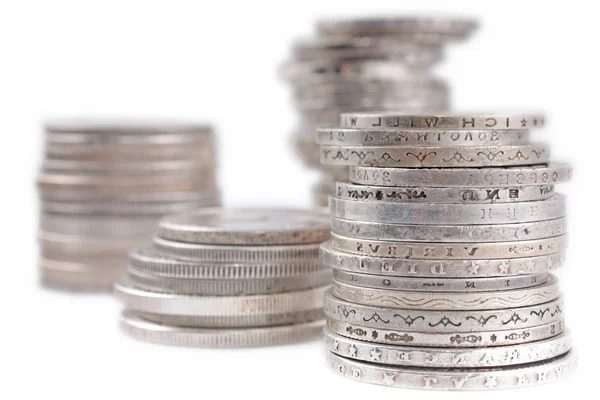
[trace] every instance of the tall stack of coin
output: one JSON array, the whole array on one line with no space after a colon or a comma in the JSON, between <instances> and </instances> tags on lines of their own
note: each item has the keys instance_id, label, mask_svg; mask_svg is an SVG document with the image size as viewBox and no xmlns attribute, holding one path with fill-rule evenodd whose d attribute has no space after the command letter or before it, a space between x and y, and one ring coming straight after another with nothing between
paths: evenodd
<instances>
[{"instance_id":1,"label":"tall stack of coin","mask_svg":"<svg viewBox=\"0 0 600 400\"><path fill-rule=\"evenodd\" d=\"M323 164L350 166L350 183L338 182L336 196L330 199L332 239L321 246L322 261L335 269L332 289L325 294L326 332L329 365L339 374L360 381L399 387L447 390L477 390L510 388L550 382L568 375L576 366L569 335L564 326L563 304L556 277L550 273L563 263L566 244L564 196L554 193L554 185L570 179L570 166L550 162L548 146L529 142L529 129L544 126L544 117L532 115L408 115L389 113L341 114L341 128L318 129Z\"/></svg>"},{"instance_id":2,"label":"tall stack of coin","mask_svg":"<svg viewBox=\"0 0 600 400\"><path fill-rule=\"evenodd\" d=\"M442 59L443 46L449 43L466 39L476 28L476 23L468 19L436 18L376 18L372 19L331 20L323 21L317 25L318 37L299 42L294 46L292 60L283 66L282 75L293 87L293 98L300 115L300 123L293 137L294 144L301 158L307 166L321 171L320 180L313 188L313 204L319 207L327 207L327 198L335 193L335 181L347 179L347 167L321 166L319 162L319 150L314 138L315 128L319 126L331 126L336 124L340 113L344 112L382 110L402 110L406 112L443 111L449 108L449 90L446 83L432 75L431 68Z\"/></svg>"},{"instance_id":3,"label":"tall stack of coin","mask_svg":"<svg viewBox=\"0 0 600 400\"><path fill-rule=\"evenodd\" d=\"M44 285L64 289L89 291L110 290L116 279L124 274L127 264L127 253L132 249L150 240L157 222L163 214L219 205L219 195L215 185L215 147L213 133L209 126L185 123L75 120L48 123L46 127L45 159L38 179L41 207L39 242L41 249L41 280Z\"/></svg>"},{"instance_id":4,"label":"tall stack of coin","mask_svg":"<svg viewBox=\"0 0 600 400\"><path fill-rule=\"evenodd\" d=\"M168 217L161 221L152 245L132 252L127 277L116 285L116 293L126 306L121 319L122 330L139 339L166 344L205 347L235 347L272 345L297 341L316 336L321 332L324 324L322 306L324 293L331 281L331 270L319 262L318 253L319 245L329 237L328 217L324 214L301 210L221 209L207 209Z\"/></svg>"}]
</instances>

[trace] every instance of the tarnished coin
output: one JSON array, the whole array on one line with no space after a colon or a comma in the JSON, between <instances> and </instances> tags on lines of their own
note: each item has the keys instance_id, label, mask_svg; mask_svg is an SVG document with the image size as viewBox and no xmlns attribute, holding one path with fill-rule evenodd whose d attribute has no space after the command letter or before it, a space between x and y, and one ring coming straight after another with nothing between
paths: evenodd
<instances>
[{"instance_id":1,"label":"tarnished coin","mask_svg":"<svg viewBox=\"0 0 600 400\"><path fill-rule=\"evenodd\" d=\"M161 238L187 243L237 245L275 245L321 243L329 238L329 223L327 215L310 210L290 209L224 209L215 208L200 210L166 217L159 223L158 234Z\"/></svg>"}]
</instances>

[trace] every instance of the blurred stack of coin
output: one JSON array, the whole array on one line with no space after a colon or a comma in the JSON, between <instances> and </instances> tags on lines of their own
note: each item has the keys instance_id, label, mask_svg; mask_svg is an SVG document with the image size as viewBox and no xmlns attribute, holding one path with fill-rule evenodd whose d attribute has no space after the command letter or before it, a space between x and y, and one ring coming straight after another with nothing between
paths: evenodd
<instances>
[{"instance_id":1,"label":"blurred stack of coin","mask_svg":"<svg viewBox=\"0 0 600 400\"><path fill-rule=\"evenodd\" d=\"M162 215L209 206L218 206L220 202L215 182L215 145L212 129L206 125L164 122L154 122L74 120L48 123L46 127L45 157L38 180L41 207L39 240L41 249L41 280L44 285L62 289L90 291L111 289L114 281L125 273L128 252L151 239L157 222Z\"/></svg>"},{"instance_id":2,"label":"blurred stack of coin","mask_svg":"<svg viewBox=\"0 0 600 400\"><path fill-rule=\"evenodd\" d=\"M335 193L335 182L347 178L347 167L320 166L318 146L314 137L315 127L335 125L341 112L384 110L400 110L411 112L448 110L449 90L446 83L432 75L431 68L442 59L443 46L449 43L466 39L476 28L476 23L470 19L434 18L377 18L373 19L329 20L320 22L317 26L318 37L299 42L294 46L292 59L283 66L282 75L293 87L294 106L299 110L300 122L293 137L294 145L300 157L307 166L321 171L320 180L313 188L313 204L318 207L327 207L327 198Z\"/></svg>"},{"instance_id":3,"label":"blurred stack of coin","mask_svg":"<svg viewBox=\"0 0 600 400\"><path fill-rule=\"evenodd\" d=\"M329 237L328 215L303 210L271 209L222 209L214 208L165 217L160 223L157 235L151 245L132 252L127 277L115 286L117 295L123 301L125 308L121 320L123 330L136 338L152 342L176 345L206 347L236 347L272 345L303 340L320 334L324 325L322 304L324 293L331 283L331 270L319 262L318 253L319 245Z\"/></svg>"},{"instance_id":4,"label":"blurred stack of coin","mask_svg":"<svg viewBox=\"0 0 600 400\"><path fill-rule=\"evenodd\" d=\"M544 126L544 117L532 115L410 115L383 113L341 114L341 127L317 130L323 164L350 166L350 183L338 182L336 196L330 199L332 239L321 246L322 262L334 268L332 289L325 294L326 333L329 366L339 374L356 380L398 387L444 390L473 390L502 389L551 382L567 375L576 367L569 334L565 331L562 299L556 278L551 272L563 264L566 245L565 197L554 193L554 185L568 180L572 171L568 165L549 162L548 146L529 142L529 129Z\"/></svg>"}]
</instances>

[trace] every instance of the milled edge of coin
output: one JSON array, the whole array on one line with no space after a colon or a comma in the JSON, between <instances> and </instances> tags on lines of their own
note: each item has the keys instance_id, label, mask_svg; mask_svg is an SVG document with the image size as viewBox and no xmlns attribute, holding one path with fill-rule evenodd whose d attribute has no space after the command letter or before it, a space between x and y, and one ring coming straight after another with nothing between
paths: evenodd
<instances>
[{"instance_id":1,"label":"milled edge of coin","mask_svg":"<svg viewBox=\"0 0 600 400\"><path fill-rule=\"evenodd\" d=\"M461 279L453 278L431 278L397 277L380 276L355 272L349 272L338 269L333 269L333 277L337 282L351 284L356 286L377 289L400 290L406 291L445 292L469 292L509 290L536 286L545 283L549 277L547 273L527 275L517 275L509 277L489 278L482 277Z\"/></svg>"},{"instance_id":2,"label":"milled edge of coin","mask_svg":"<svg viewBox=\"0 0 600 400\"><path fill-rule=\"evenodd\" d=\"M341 251L355 254L382 257L395 258L434 260L463 259L473 260L478 259L492 259L519 258L559 253L565 250L568 242L566 234L548 238L529 240L498 242L463 243L457 242L401 242L354 239L333 234L329 242L333 248ZM477 269L473 274L477 276Z\"/></svg>"},{"instance_id":3,"label":"milled edge of coin","mask_svg":"<svg viewBox=\"0 0 600 400\"><path fill-rule=\"evenodd\" d=\"M546 303L506 309L478 310L420 310L398 309L358 304L336 298L329 289L324 296L324 312L329 319L352 324L356 324L371 328L395 329L412 331L449 333L447 332L489 331L511 329L521 329L558 322L564 318L564 303L562 297Z\"/></svg>"},{"instance_id":4,"label":"milled edge of coin","mask_svg":"<svg viewBox=\"0 0 600 400\"><path fill-rule=\"evenodd\" d=\"M290 261L282 261L274 263L252 263L241 262L232 264L228 263L218 263L185 261L177 260L165 256L149 245L135 250L129 253L130 268L158 277L188 279L238 279L281 278L301 276L328 269L320 263L317 257Z\"/></svg>"},{"instance_id":5,"label":"milled edge of coin","mask_svg":"<svg viewBox=\"0 0 600 400\"><path fill-rule=\"evenodd\" d=\"M311 273L307 272L301 275L296 276L273 278L241 279L198 279L161 277L142 273L129 267L127 277L131 285L139 289L160 293L171 293L185 295L224 296L242 296L258 294L275 294L308 289L325 286L331 282L331 270L323 269Z\"/></svg>"},{"instance_id":6,"label":"milled edge of coin","mask_svg":"<svg viewBox=\"0 0 600 400\"><path fill-rule=\"evenodd\" d=\"M448 203L471 204L489 204L521 202L543 200L552 197L554 193L554 185L476 188L462 187L430 187L426 186L404 187L361 185L348 182L336 182L335 194L338 198L356 201L379 203L390 203L394 204L415 202L420 203Z\"/></svg>"},{"instance_id":7,"label":"milled edge of coin","mask_svg":"<svg viewBox=\"0 0 600 400\"><path fill-rule=\"evenodd\" d=\"M497 224L483 225L426 225L392 224L375 222L355 221L335 217L331 217L331 233L340 236L358 239L392 241L423 242L470 242L474 243L487 242L533 240L559 236L567 232L566 218L522 223Z\"/></svg>"},{"instance_id":8,"label":"milled edge of coin","mask_svg":"<svg viewBox=\"0 0 600 400\"><path fill-rule=\"evenodd\" d=\"M132 286L129 280L125 278L117 282L114 287L116 297L123 302L126 308L153 313L181 315L209 316L220 315L225 316L275 314L305 310L314 309L322 306L324 292L328 287L323 287L291 292L275 294L240 296L198 296L171 294L152 292L139 289Z\"/></svg>"},{"instance_id":9,"label":"milled edge of coin","mask_svg":"<svg viewBox=\"0 0 600 400\"><path fill-rule=\"evenodd\" d=\"M566 377L573 373L577 367L577 355L571 351L562 356L536 363L507 367L467 369L447 369L398 367L384 366L370 363L351 360L328 352L327 358L328 366L334 371L347 378L374 384L412 389L465 391L472 390L494 390L525 387L553 382Z\"/></svg>"},{"instance_id":10,"label":"milled edge of coin","mask_svg":"<svg viewBox=\"0 0 600 400\"><path fill-rule=\"evenodd\" d=\"M244 245L275 245L321 243L329 238L329 223L327 214L318 213L313 210L293 209L229 209L209 208L165 217L159 222L157 235L162 238L186 243L205 244ZM253 223L254 230L237 230L225 227L213 226L202 224L202 220L196 220L203 216L219 218L221 213L225 213L225 218L239 214L242 219L254 215L261 218L268 217L269 218L264 227L259 227L258 223ZM285 224L272 227L268 225L274 217Z\"/></svg>"},{"instance_id":11,"label":"milled edge of coin","mask_svg":"<svg viewBox=\"0 0 600 400\"><path fill-rule=\"evenodd\" d=\"M318 257L318 244L281 245L275 246L246 246L224 245L206 245L183 243L166 240L155 236L153 242L156 249L165 254L178 259L198 261L229 262L255 263L287 261L316 258Z\"/></svg>"},{"instance_id":12,"label":"milled edge of coin","mask_svg":"<svg viewBox=\"0 0 600 400\"><path fill-rule=\"evenodd\" d=\"M516 328L488 331L475 331L471 330L460 332L455 331L449 332L414 331L408 330L373 328L358 324L350 324L340 320L327 319L327 328L339 335L364 342L399 345L452 348L481 348L534 342L556 336L564 332L565 326L564 319L543 325L538 325L526 328Z\"/></svg>"},{"instance_id":13,"label":"milled edge of coin","mask_svg":"<svg viewBox=\"0 0 600 400\"><path fill-rule=\"evenodd\" d=\"M537 286L503 291L481 292L423 292L377 289L355 286L333 280L331 289L334 296L340 299L359 304L404 309L427 310L484 310L513 308L539 304L551 301L560 297L560 290L557 279L551 275L546 283Z\"/></svg>"},{"instance_id":14,"label":"milled edge of coin","mask_svg":"<svg viewBox=\"0 0 600 400\"><path fill-rule=\"evenodd\" d=\"M378 128L418 129L479 130L489 129L493 130L542 128L545 123L545 117L541 114L482 114L478 113L458 115L450 114L409 114L390 111L384 112L341 113L340 118L340 127L357 128Z\"/></svg>"},{"instance_id":15,"label":"milled edge of coin","mask_svg":"<svg viewBox=\"0 0 600 400\"><path fill-rule=\"evenodd\" d=\"M510 345L498 347L491 347L472 349L468 351L458 348L414 347L409 346L376 344L354 340L334 333L325 328L324 337L327 350L342 357L382 365L410 367L441 368L483 368L521 365L548 360L564 354L571 350L572 344L571 336L568 331L551 338L526 344Z\"/></svg>"},{"instance_id":16,"label":"milled edge of coin","mask_svg":"<svg viewBox=\"0 0 600 400\"><path fill-rule=\"evenodd\" d=\"M495 167L522 166L547 163L550 159L550 148L547 144L530 143L522 145L471 147L465 146L437 147L379 146L349 146L321 145L320 158L321 163L326 165L368 166L381 167L416 168Z\"/></svg>"},{"instance_id":17,"label":"milled edge of coin","mask_svg":"<svg viewBox=\"0 0 600 400\"><path fill-rule=\"evenodd\" d=\"M317 337L323 329L324 321L320 320L305 323L268 327L237 329L212 329L169 326L145 321L130 311L126 310L121 314L120 325L122 330L127 334L137 339L155 343L191 347L209 347L213 348L230 347L268 346L302 341Z\"/></svg>"}]
</instances>

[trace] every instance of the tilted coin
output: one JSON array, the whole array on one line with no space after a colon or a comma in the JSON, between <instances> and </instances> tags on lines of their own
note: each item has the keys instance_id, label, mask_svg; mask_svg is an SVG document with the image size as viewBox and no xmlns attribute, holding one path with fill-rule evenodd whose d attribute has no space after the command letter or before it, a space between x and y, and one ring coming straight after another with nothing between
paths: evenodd
<instances>
[{"instance_id":1,"label":"tilted coin","mask_svg":"<svg viewBox=\"0 0 600 400\"><path fill-rule=\"evenodd\" d=\"M209 279L244 280L289 278L300 277L307 275L316 274L329 269L321 264L317 258L309 258L298 260L257 263L250 263L244 262L234 263L198 262L177 260L163 254L150 245L136 249L129 254L129 262L130 268L145 274L157 277L185 279L198 279L205 280Z\"/></svg>"},{"instance_id":2,"label":"tilted coin","mask_svg":"<svg viewBox=\"0 0 600 400\"><path fill-rule=\"evenodd\" d=\"M463 39L470 35L477 27L477 22L471 19L462 18L410 17L394 17L366 18L365 17L350 19L328 19L317 22L317 32L322 35L327 36L332 36L347 35L351 36L408 35L422 34L438 35L446 40L457 39Z\"/></svg>"},{"instance_id":3,"label":"tilted coin","mask_svg":"<svg viewBox=\"0 0 600 400\"><path fill-rule=\"evenodd\" d=\"M313 259L318 257L318 248L319 244L307 244L268 246L207 245L185 243L177 242L155 237L153 243L156 249L163 253L176 259L197 261L257 263Z\"/></svg>"},{"instance_id":4,"label":"tilted coin","mask_svg":"<svg viewBox=\"0 0 600 400\"><path fill-rule=\"evenodd\" d=\"M529 130L438 130L434 129L424 130L372 129L363 129L331 127L333 128L317 128L317 143L324 145L351 146L436 146L444 147L451 146L494 146L523 145L529 143Z\"/></svg>"},{"instance_id":5,"label":"tilted coin","mask_svg":"<svg viewBox=\"0 0 600 400\"><path fill-rule=\"evenodd\" d=\"M341 113L340 118L340 126L346 128L387 128L410 129L424 129L465 130L469 129L476 130L504 130L540 128L544 126L545 116L538 114L508 114L504 115L490 114L449 115L439 114L410 114L394 112L384 112L374 113L362 112L360 113Z\"/></svg>"},{"instance_id":6,"label":"tilted coin","mask_svg":"<svg viewBox=\"0 0 600 400\"><path fill-rule=\"evenodd\" d=\"M548 163L550 155L549 146L542 144L526 144L528 145L488 147L419 147L397 146L392 147L374 146L341 146L321 145L321 163L327 165L370 166L410 168L443 168L466 167L486 167L515 166Z\"/></svg>"},{"instance_id":7,"label":"tilted coin","mask_svg":"<svg viewBox=\"0 0 600 400\"><path fill-rule=\"evenodd\" d=\"M543 200L523 202L484 204L430 203L410 203L402 204L365 202L335 198L330 199L330 214L334 217L354 221L377 222L396 224L446 225L480 225L503 224L533 222L558 219L564 217L566 212L565 196L556 193L553 197Z\"/></svg>"},{"instance_id":8,"label":"tilted coin","mask_svg":"<svg viewBox=\"0 0 600 400\"><path fill-rule=\"evenodd\" d=\"M426 186L414 187L400 187L361 185L345 182L336 182L336 197L343 199L370 202L378 202L401 203L409 202L430 203L506 203L532 201L547 199L554 194L554 185L475 188L469 187L430 187Z\"/></svg>"},{"instance_id":9,"label":"tilted coin","mask_svg":"<svg viewBox=\"0 0 600 400\"><path fill-rule=\"evenodd\" d=\"M330 242L326 242L320 246L320 258L323 264L334 268L352 272L360 272L385 276L452 278L458 277L462 278L467 277L473 278L480 277L499 277L548 272L558 269L564 264L565 256L564 250L557 253L538 256L527 256L520 258L478 259L434 260L392 258L362 254L355 254L338 250Z\"/></svg>"},{"instance_id":10,"label":"tilted coin","mask_svg":"<svg viewBox=\"0 0 600 400\"><path fill-rule=\"evenodd\" d=\"M350 302L336 298L329 289L325 294L324 309L326 316L331 319L372 328L398 329L410 331L425 332L444 332L489 331L526 328L558 322L564 318L564 304L562 298L541 304L505 309L481 310L422 310L402 309L364 305Z\"/></svg>"},{"instance_id":11,"label":"tilted coin","mask_svg":"<svg viewBox=\"0 0 600 400\"><path fill-rule=\"evenodd\" d=\"M199 296L171 294L152 292L135 288L128 280L124 279L115 284L115 294L124 304L125 308L152 313L179 315L208 316L231 316L277 314L315 309L321 307L326 287L276 294L241 296Z\"/></svg>"},{"instance_id":12,"label":"tilted coin","mask_svg":"<svg viewBox=\"0 0 600 400\"><path fill-rule=\"evenodd\" d=\"M497 242L527 240L540 239L558 236L566 233L566 218L533 222L501 224L471 225L422 225L356 221L333 217L331 220L331 232L338 235L352 238L391 241L444 242Z\"/></svg>"},{"instance_id":13,"label":"tilted coin","mask_svg":"<svg viewBox=\"0 0 600 400\"><path fill-rule=\"evenodd\" d=\"M165 217L159 224L158 235L163 238L180 242L206 244L249 245L272 245L314 243L321 243L329 238L329 225L327 215L308 210L292 209L221 209L215 208L194 211L187 213Z\"/></svg>"},{"instance_id":14,"label":"tilted coin","mask_svg":"<svg viewBox=\"0 0 600 400\"><path fill-rule=\"evenodd\" d=\"M451 259L462 260L495 259L530 257L559 253L565 250L567 243L567 236L563 235L549 238L531 240L500 242L466 243L414 242L400 242L356 239L348 238L333 234L330 243L333 248L350 253L381 257L432 260L447 260Z\"/></svg>"},{"instance_id":15,"label":"tilted coin","mask_svg":"<svg viewBox=\"0 0 600 400\"><path fill-rule=\"evenodd\" d=\"M537 342L517 345L466 350L460 349L449 349L430 347L421 347L384 345L368 343L343 337L325 329L324 336L327 350L342 357L384 365L391 365L438 368L465 368L494 367L526 364L548 360L562 355L571 350L572 342L569 333L564 333L555 337Z\"/></svg>"},{"instance_id":16,"label":"tilted coin","mask_svg":"<svg viewBox=\"0 0 600 400\"><path fill-rule=\"evenodd\" d=\"M409 168L394 168L364 167L356 166L350 167L350 181L357 184L404 187L424 186L439 187L457 187L486 188L493 187L497 188L506 187L542 185L548 185L568 182L571 178L571 168L568 164L556 163L551 163L544 166L510 167L506 168L475 168L429 169L425 170Z\"/></svg>"},{"instance_id":17,"label":"tilted coin","mask_svg":"<svg viewBox=\"0 0 600 400\"><path fill-rule=\"evenodd\" d=\"M501 309L520 307L548 302L557 299L560 295L558 280L551 276L546 283L532 287L489 292L423 292L362 287L339 282L334 279L332 286L332 294L340 299L359 304L407 309L444 310L478 310Z\"/></svg>"},{"instance_id":18,"label":"tilted coin","mask_svg":"<svg viewBox=\"0 0 600 400\"><path fill-rule=\"evenodd\" d=\"M120 324L122 330L134 338L155 343L192 347L209 347L213 348L234 347L265 346L277 345L311 339L317 336L322 331L323 321L321 320L298 324L268 327L237 329L211 329L171 326L149 322L137 316L134 312L126 310L122 314Z\"/></svg>"},{"instance_id":19,"label":"tilted coin","mask_svg":"<svg viewBox=\"0 0 600 400\"><path fill-rule=\"evenodd\" d=\"M548 278L548 274L521 275L510 277L484 278L467 279L445 278L432 279L428 278L412 278L390 277L359 273L352 273L334 268L333 273L333 278L338 282L350 284L355 286L382 289L409 291L442 292L470 292L506 290L536 286L545 283Z\"/></svg>"},{"instance_id":20,"label":"tilted coin","mask_svg":"<svg viewBox=\"0 0 600 400\"><path fill-rule=\"evenodd\" d=\"M319 82L315 84L306 84L299 86L294 89L295 96L299 99L304 98L321 98L343 96L358 97L383 95L392 98L410 98L410 93L420 97L424 94L438 94L443 96L447 96L448 86L444 81L426 76L419 76L415 74L407 79L371 79L362 81L326 82Z\"/></svg>"},{"instance_id":21,"label":"tilted coin","mask_svg":"<svg viewBox=\"0 0 600 400\"><path fill-rule=\"evenodd\" d=\"M419 368L384 366L368 362L352 360L329 352L327 361L330 368L335 372L350 379L379 385L412 389L465 391L476 390L494 390L520 388L554 382L571 375L577 369L577 358L572 351L562 356L539 362L516 366L510 366L490 368L459 369Z\"/></svg>"},{"instance_id":22,"label":"tilted coin","mask_svg":"<svg viewBox=\"0 0 600 400\"><path fill-rule=\"evenodd\" d=\"M472 348L502 346L534 342L547 339L558 335L564 332L564 320L525 328L508 328L490 331L468 330L460 332L433 332L427 329L422 331L372 328L359 324L351 324L333 319L327 319L327 326L329 330L341 336L373 343L430 347L455 347Z\"/></svg>"},{"instance_id":23,"label":"tilted coin","mask_svg":"<svg viewBox=\"0 0 600 400\"><path fill-rule=\"evenodd\" d=\"M437 110L442 110L448 108L448 97L446 93L416 93L412 95L409 92L400 94L389 94L381 93L371 96L335 96L311 99L307 98L303 98L295 100L294 104L300 111L311 110L319 110L329 108L364 109L364 108L393 109L403 109L412 110L427 107L433 107Z\"/></svg>"},{"instance_id":24,"label":"tilted coin","mask_svg":"<svg viewBox=\"0 0 600 400\"><path fill-rule=\"evenodd\" d=\"M187 295L220 296L239 296L261 294L280 293L303 290L324 286L329 284L331 280L331 271L324 269L313 272L307 272L299 276L272 278L234 279L205 279L183 278L160 277L145 273L130 267L127 276L131 285L142 290L161 293L173 293Z\"/></svg>"}]
</instances>

